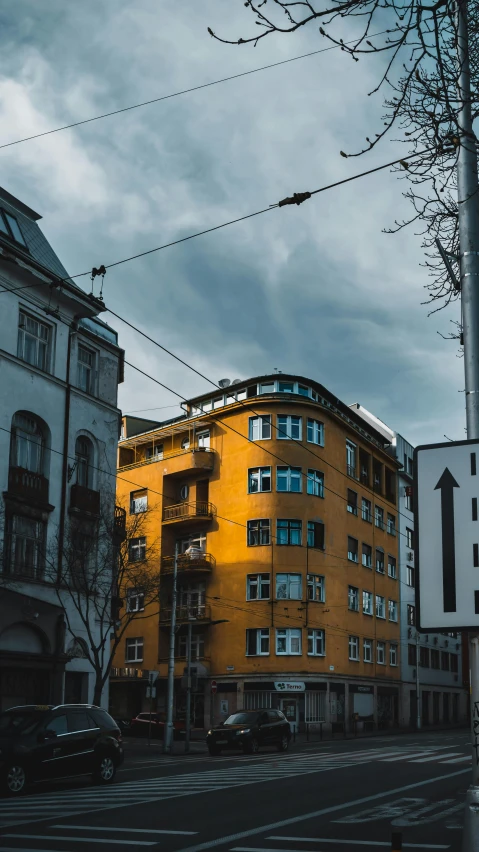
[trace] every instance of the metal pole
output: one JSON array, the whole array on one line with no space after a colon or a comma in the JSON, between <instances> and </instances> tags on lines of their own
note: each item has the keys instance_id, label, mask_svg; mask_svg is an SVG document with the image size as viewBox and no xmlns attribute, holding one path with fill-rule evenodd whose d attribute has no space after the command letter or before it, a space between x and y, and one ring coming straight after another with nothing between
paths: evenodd
<instances>
[{"instance_id":1,"label":"metal pole","mask_svg":"<svg viewBox=\"0 0 479 852\"><path fill-rule=\"evenodd\" d=\"M173 578L172 601L169 652L167 694L167 716L166 720L164 746L163 751L167 753L171 752L173 740L173 716L174 692L175 643L176 623L177 585L178 553L178 543L175 543L175 549Z\"/></svg>"},{"instance_id":2,"label":"metal pole","mask_svg":"<svg viewBox=\"0 0 479 852\"><path fill-rule=\"evenodd\" d=\"M420 693L419 666L419 635L416 629L416 718L417 730L421 730L421 716Z\"/></svg>"},{"instance_id":3,"label":"metal pole","mask_svg":"<svg viewBox=\"0 0 479 852\"><path fill-rule=\"evenodd\" d=\"M191 654L192 632L192 621L190 618L188 622L187 647L187 685L186 708L186 720L185 743L185 753L189 753L190 749L191 708Z\"/></svg>"}]
</instances>

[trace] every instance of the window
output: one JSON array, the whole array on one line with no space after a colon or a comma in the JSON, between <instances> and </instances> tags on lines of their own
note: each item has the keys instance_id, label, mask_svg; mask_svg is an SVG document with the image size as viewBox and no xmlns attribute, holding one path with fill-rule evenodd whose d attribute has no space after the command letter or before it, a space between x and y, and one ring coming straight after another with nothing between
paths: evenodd
<instances>
[{"instance_id":1,"label":"window","mask_svg":"<svg viewBox=\"0 0 479 852\"><path fill-rule=\"evenodd\" d=\"M269 599L270 595L270 573L264 574L256 574L248 575L247 580L247 600L262 600Z\"/></svg>"},{"instance_id":2,"label":"window","mask_svg":"<svg viewBox=\"0 0 479 852\"><path fill-rule=\"evenodd\" d=\"M324 603L325 601L325 580L324 576L319 575L307 574L307 596L308 600Z\"/></svg>"},{"instance_id":3,"label":"window","mask_svg":"<svg viewBox=\"0 0 479 852\"><path fill-rule=\"evenodd\" d=\"M192 661L204 659L205 653L205 638L203 633L192 632L190 650L190 657ZM177 656L181 658L187 659L188 655L187 638L188 640L187 634L180 634L177 638Z\"/></svg>"},{"instance_id":4,"label":"window","mask_svg":"<svg viewBox=\"0 0 479 852\"><path fill-rule=\"evenodd\" d=\"M372 547L367 544L363 543L362 546L362 564L364 567L371 568L372 566Z\"/></svg>"},{"instance_id":5,"label":"window","mask_svg":"<svg viewBox=\"0 0 479 852\"><path fill-rule=\"evenodd\" d=\"M379 528L380 529L384 529L384 512L382 508L378 506L375 506L375 526Z\"/></svg>"},{"instance_id":6,"label":"window","mask_svg":"<svg viewBox=\"0 0 479 852\"><path fill-rule=\"evenodd\" d=\"M396 503L396 476L394 471L385 466L385 495L388 500L393 503Z\"/></svg>"},{"instance_id":7,"label":"window","mask_svg":"<svg viewBox=\"0 0 479 852\"><path fill-rule=\"evenodd\" d=\"M385 665L386 661L385 660L385 643L381 641L376 641L376 659L378 664Z\"/></svg>"},{"instance_id":8,"label":"window","mask_svg":"<svg viewBox=\"0 0 479 852\"><path fill-rule=\"evenodd\" d=\"M376 550L376 572L383 574L385 573L384 558L384 551L378 547Z\"/></svg>"},{"instance_id":9,"label":"window","mask_svg":"<svg viewBox=\"0 0 479 852\"><path fill-rule=\"evenodd\" d=\"M425 668L429 668L430 663L429 660L429 648L421 646L419 649L419 666Z\"/></svg>"},{"instance_id":10,"label":"window","mask_svg":"<svg viewBox=\"0 0 479 852\"><path fill-rule=\"evenodd\" d=\"M130 638L126 639L125 660L127 662L143 662L143 643L144 645L143 637L139 638Z\"/></svg>"},{"instance_id":11,"label":"window","mask_svg":"<svg viewBox=\"0 0 479 852\"><path fill-rule=\"evenodd\" d=\"M14 574L33 579L42 579L44 568L45 538L46 525L40 521L18 515L13 515L7 521L6 561L5 565L7 573Z\"/></svg>"},{"instance_id":12,"label":"window","mask_svg":"<svg viewBox=\"0 0 479 852\"><path fill-rule=\"evenodd\" d=\"M277 430L276 437L279 439L302 440L302 418L300 417L289 415L278 415L277 420Z\"/></svg>"},{"instance_id":13,"label":"window","mask_svg":"<svg viewBox=\"0 0 479 852\"><path fill-rule=\"evenodd\" d=\"M416 646L412 644L408 644L408 664L411 666L416 666Z\"/></svg>"},{"instance_id":14,"label":"window","mask_svg":"<svg viewBox=\"0 0 479 852\"><path fill-rule=\"evenodd\" d=\"M302 475L301 468L281 466L277 466L276 470L277 476L277 480L276 484L278 492L293 492L298 493L302 491Z\"/></svg>"},{"instance_id":15,"label":"window","mask_svg":"<svg viewBox=\"0 0 479 852\"><path fill-rule=\"evenodd\" d=\"M298 387L298 394L307 397L311 396L310 395L310 389L306 386L299 384Z\"/></svg>"},{"instance_id":16,"label":"window","mask_svg":"<svg viewBox=\"0 0 479 852\"><path fill-rule=\"evenodd\" d=\"M276 628L276 655L301 655L301 628L294 628L282 629Z\"/></svg>"},{"instance_id":17,"label":"window","mask_svg":"<svg viewBox=\"0 0 479 852\"><path fill-rule=\"evenodd\" d=\"M270 382L268 383L260 384L259 391L260 394L273 393L275 392L275 384L274 382Z\"/></svg>"},{"instance_id":18,"label":"window","mask_svg":"<svg viewBox=\"0 0 479 852\"><path fill-rule=\"evenodd\" d=\"M380 595L376 595L376 618L386 619L385 602L385 597Z\"/></svg>"},{"instance_id":19,"label":"window","mask_svg":"<svg viewBox=\"0 0 479 852\"><path fill-rule=\"evenodd\" d=\"M294 383L292 382L279 381L278 384L278 392L281 393L294 393Z\"/></svg>"},{"instance_id":20,"label":"window","mask_svg":"<svg viewBox=\"0 0 479 852\"><path fill-rule=\"evenodd\" d=\"M389 513L387 515L387 533L394 536L396 535L396 520L395 516Z\"/></svg>"},{"instance_id":21,"label":"window","mask_svg":"<svg viewBox=\"0 0 479 852\"><path fill-rule=\"evenodd\" d=\"M146 556L146 537L142 536L144 537L131 538L128 544L129 550L129 562L137 562L145 560Z\"/></svg>"},{"instance_id":22,"label":"window","mask_svg":"<svg viewBox=\"0 0 479 852\"><path fill-rule=\"evenodd\" d=\"M356 587L348 586L348 608L352 611L359 612L359 589Z\"/></svg>"},{"instance_id":23,"label":"window","mask_svg":"<svg viewBox=\"0 0 479 852\"><path fill-rule=\"evenodd\" d=\"M127 604L126 608L128 613L139 612L145 610L144 599L144 593L136 589L127 589Z\"/></svg>"},{"instance_id":24,"label":"window","mask_svg":"<svg viewBox=\"0 0 479 852\"><path fill-rule=\"evenodd\" d=\"M130 493L130 514L136 514L146 512L148 507L148 493L146 489L135 491Z\"/></svg>"},{"instance_id":25,"label":"window","mask_svg":"<svg viewBox=\"0 0 479 852\"><path fill-rule=\"evenodd\" d=\"M324 447L324 424L316 419L307 418L307 442L313 443Z\"/></svg>"},{"instance_id":26,"label":"window","mask_svg":"<svg viewBox=\"0 0 479 852\"><path fill-rule=\"evenodd\" d=\"M415 606L408 604L407 607L407 624L413 626L414 626L416 622L415 613Z\"/></svg>"},{"instance_id":27,"label":"window","mask_svg":"<svg viewBox=\"0 0 479 852\"><path fill-rule=\"evenodd\" d=\"M373 458L373 487L376 492L382 493L382 473L383 465L379 462Z\"/></svg>"},{"instance_id":28,"label":"window","mask_svg":"<svg viewBox=\"0 0 479 852\"><path fill-rule=\"evenodd\" d=\"M372 506L371 501L367 500L366 498L362 498L362 520L367 522L372 523Z\"/></svg>"},{"instance_id":29,"label":"window","mask_svg":"<svg viewBox=\"0 0 479 852\"><path fill-rule=\"evenodd\" d=\"M413 490L412 486L408 486L405 490L405 509L411 512L414 512L414 507Z\"/></svg>"},{"instance_id":30,"label":"window","mask_svg":"<svg viewBox=\"0 0 479 852\"><path fill-rule=\"evenodd\" d=\"M48 722L48 730L56 733L57 736L61 736L68 733L68 726L66 713L61 715L57 715Z\"/></svg>"},{"instance_id":31,"label":"window","mask_svg":"<svg viewBox=\"0 0 479 852\"><path fill-rule=\"evenodd\" d=\"M277 530L276 541L277 545L301 545L302 531L302 520L277 519Z\"/></svg>"},{"instance_id":32,"label":"window","mask_svg":"<svg viewBox=\"0 0 479 852\"><path fill-rule=\"evenodd\" d=\"M93 484L93 446L91 441L85 436L79 436L76 440L75 448L76 466L76 483L83 487L91 489Z\"/></svg>"},{"instance_id":33,"label":"window","mask_svg":"<svg viewBox=\"0 0 479 852\"><path fill-rule=\"evenodd\" d=\"M270 651L270 633L269 628L262 628L258 629L246 629L246 656L252 656L269 655Z\"/></svg>"},{"instance_id":34,"label":"window","mask_svg":"<svg viewBox=\"0 0 479 852\"><path fill-rule=\"evenodd\" d=\"M164 447L162 443L157 445L151 445L146 447L145 456L146 459L152 459L159 460L163 459Z\"/></svg>"},{"instance_id":35,"label":"window","mask_svg":"<svg viewBox=\"0 0 479 852\"><path fill-rule=\"evenodd\" d=\"M302 600L302 579L301 574L276 574L276 599L283 599Z\"/></svg>"},{"instance_id":36,"label":"window","mask_svg":"<svg viewBox=\"0 0 479 852\"><path fill-rule=\"evenodd\" d=\"M205 449L210 448L210 430L205 430L205 431L197 433L196 438L198 448Z\"/></svg>"},{"instance_id":37,"label":"window","mask_svg":"<svg viewBox=\"0 0 479 852\"><path fill-rule=\"evenodd\" d=\"M397 622L398 618L398 606L396 601L389 599L388 602L388 615L389 621Z\"/></svg>"},{"instance_id":38,"label":"window","mask_svg":"<svg viewBox=\"0 0 479 852\"><path fill-rule=\"evenodd\" d=\"M359 514L358 513L357 500L358 496L356 492L352 490L348 489L347 492L347 511L355 515Z\"/></svg>"},{"instance_id":39,"label":"window","mask_svg":"<svg viewBox=\"0 0 479 852\"><path fill-rule=\"evenodd\" d=\"M308 494L320 497L324 497L324 475L322 472L312 469L308 469L307 476L307 492Z\"/></svg>"},{"instance_id":40,"label":"window","mask_svg":"<svg viewBox=\"0 0 479 852\"><path fill-rule=\"evenodd\" d=\"M434 669L439 670L440 668L440 654L438 649L431 649L431 668Z\"/></svg>"},{"instance_id":41,"label":"window","mask_svg":"<svg viewBox=\"0 0 479 852\"><path fill-rule=\"evenodd\" d=\"M80 389L89 394L93 394L95 389L95 370L96 356L94 351L80 344L79 343L78 348L77 381L77 384Z\"/></svg>"},{"instance_id":42,"label":"window","mask_svg":"<svg viewBox=\"0 0 479 852\"><path fill-rule=\"evenodd\" d=\"M11 452L11 465L39 474L43 473L44 461L45 439L42 429L36 417L26 412L17 412L12 419Z\"/></svg>"},{"instance_id":43,"label":"window","mask_svg":"<svg viewBox=\"0 0 479 852\"><path fill-rule=\"evenodd\" d=\"M194 558L201 553L205 553L206 549L206 535L202 533L189 536L183 539L178 539L178 550L179 554L187 554Z\"/></svg>"},{"instance_id":44,"label":"window","mask_svg":"<svg viewBox=\"0 0 479 852\"><path fill-rule=\"evenodd\" d=\"M412 529L406 528L406 544L407 548L412 549L413 549L414 545L414 536L413 531Z\"/></svg>"},{"instance_id":45,"label":"window","mask_svg":"<svg viewBox=\"0 0 479 852\"><path fill-rule=\"evenodd\" d=\"M325 656L325 632L321 629L310 629L308 632L308 655L321 656Z\"/></svg>"},{"instance_id":46,"label":"window","mask_svg":"<svg viewBox=\"0 0 479 852\"><path fill-rule=\"evenodd\" d=\"M271 467L265 467L251 468L248 472L248 493L268 492L271 491Z\"/></svg>"},{"instance_id":47,"label":"window","mask_svg":"<svg viewBox=\"0 0 479 852\"><path fill-rule=\"evenodd\" d=\"M270 519L259 519L255 520L247 520L247 540L248 546L270 545L271 541L270 524Z\"/></svg>"},{"instance_id":48,"label":"window","mask_svg":"<svg viewBox=\"0 0 479 852\"><path fill-rule=\"evenodd\" d=\"M190 440L189 436L185 436L181 441L181 442L180 446L182 450L189 450L190 448Z\"/></svg>"},{"instance_id":49,"label":"window","mask_svg":"<svg viewBox=\"0 0 479 852\"><path fill-rule=\"evenodd\" d=\"M448 652L441 651L441 669L444 671L449 671L450 667L450 656Z\"/></svg>"},{"instance_id":50,"label":"window","mask_svg":"<svg viewBox=\"0 0 479 852\"><path fill-rule=\"evenodd\" d=\"M325 550L325 528L323 523L321 522L308 521L307 526L307 545L309 548Z\"/></svg>"},{"instance_id":51,"label":"window","mask_svg":"<svg viewBox=\"0 0 479 852\"><path fill-rule=\"evenodd\" d=\"M407 583L410 587L415 585L415 568L412 566L408 565L407 568Z\"/></svg>"},{"instance_id":52,"label":"window","mask_svg":"<svg viewBox=\"0 0 479 852\"><path fill-rule=\"evenodd\" d=\"M388 576L392 578L392 579L396 579L397 577L397 569L396 558L390 555L388 555Z\"/></svg>"},{"instance_id":53,"label":"window","mask_svg":"<svg viewBox=\"0 0 479 852\"><path fill-rule=\"evenodd\" d=\"M265 415L261 416L249 417L249 439L253 441L271 439L271 415Z\"/></svg>"},{"instance_id":54,"label":"window","mask_svg":"<svg viewBox=\"0 0 479 852\"><path fill-rule=\"evenodd\" d=\"M363 592L363 614L369 615L373 616L373 593L365 590Z\"/></svg>"},{"instance_id":55,"label":"window","mask_svg":"<svg viewBox=\"0 0 479 852\"><path fill-rule=\"evenodd\" d=\"M358 563L358 540L352 537L348 536L348 560Z\"/></svg>"},{"instance_id":56,"label":"window","mask_svg":"<svg viewBox=\"0 0 479 852\"><path fill-rule=\"evenodd\" d=\"M346 453L347 471L348 475L355 477L356 465L356 445L350 441L346 441Z\"/></svg>"},{"instance_id":57,"label":"window","mask_svg":"<svg viewBox=\"0 0 479 852\"><path fill-rule=\"evenodd\" d=\"M455 654L450 653L450 668L451 672L456 673L458 673L458 656Z\"/></svg>"},{"instance_id":58,"label":"window","mask_svg":"<svg viewBox=\"0 0 479 852\"><path fill-rule=\"evenodd\" d=\"M359 661L359 637L355 636L349 636L349 659L355 661Z\"/></svg>"},{"instance_id":59,"label":"window","mask_svg":"<svg viewBox=\"0 0 479 852\"><path fill-rule=\"evenodd\" d=\"M21 310L19 316L17 351L18 358L46 372L49 367L49 352L51 333L51 328L47 325L27 314Z\"/></svg>"},{"instance_id":60,"label":"window","mask_svg":"<svg viewBox=\"0 0 479 852\"><path fill-rule=\"evenodd\" d=\"M16 217L3 209L0 214L0 230L13 238L17 242L26 247L28 246L24 238Z\"/></svg>"},{"instance_id":61,"label":"window","mask_svg":"<svg viewBox=\"0 0 479 852\"><path fill-rule=\"evenodd\" d=\"M372 663L373 661L372 655L373 645L373 641L370 639L363 639L363 661L366 663Z\"/></svg>"}]
</instances>

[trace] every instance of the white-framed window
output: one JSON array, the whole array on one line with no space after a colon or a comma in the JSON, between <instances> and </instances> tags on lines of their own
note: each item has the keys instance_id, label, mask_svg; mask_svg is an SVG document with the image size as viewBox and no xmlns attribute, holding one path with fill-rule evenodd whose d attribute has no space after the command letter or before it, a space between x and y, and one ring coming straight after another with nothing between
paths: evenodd
<instances>
[{"instance_id":1,"label":"white-framed window","mask_svg":"<svg viewBox=\"0 0 479 852\"><path fill-rule=\"evenodd\" d=\"M151 445L146 447L145 454L145 458L148 459L163 460L164 448L163 444L157 444L155 445Z\"/></svg>"},{"instance_id":2,"label":"white-framed window","mask_svg":"<svg viewBox=\"0 0 479 852\"><path fill-rule=\"evenodd\" d=\"M88 437L81 435L76 438L75 449L76 473L76 484L91 489L93 484L93 445Z\"/></svg>"},{"instance_id":3,"label":"white-framed window","mask_svg":"<svg viewBox=\"0 0 479 852\"><path fill-rule=\"evenodd\" d=\"M271 415L265 415L261 416L254 416L249 418L249 439L252 441L264 440L271 439Z\"/></svg>"},{"instance_id":4,"label":"white-framed window","mask_svg":"<svg viewBox=\"0 0 479 852\"><path fill-rule=\"evenodd\" d=\"M255 628L251 629L246 629L246 656L256 656L269 655L270 651L270 632L269 628Z\"/></svg>"},{"instance_id":5,"label":"white-framed window","mask_svg":"<svg viewBox=\"0 0 479 852\"><path fill-rule=\"evenodd\" d=\"M320 497L324 497L324 475L322 472L312 469L308 469L307 474L307 493L311 495Z\"/></svg>"},{"instance_id":6,"label":"white-framed window","mask_svg":"<svg viewBox=\"0 0 479 852\"><path fill-rule=\"evenodd\" d=\"M25 247L28 247L19 225L17 218L5 210L0 211L0 230ZM7 226L5 223L6 220Z\"/></svg>"},{"instance_id":7,"label":"white-framed window","mask_svg":"<svg viewBox=\"0 0 479 852\"><path fill-rule=\"evenodd\" d=\"M37 580L42 579L44 571L46 524L41 521L19 515L13 515L8 518L6 526L7 532L5 546L5 569L6 573Z\"/></svg>"},{"instance_id":8,"label":"white-framed window","mask_svg":"<svg viewBox=\"0 0 479 852\"><path fill-rule=\"evenodd\" d=\"M206 431L198 432L196 436L197 447L203 449L210 448L210 430L204 430Z\"/></svg>"},{"instance_id":9,"label":"white-framed window","mask_svg":"<svg viewBox=\"0 0 479 852\"><path fill-rule=\"evenodd\" d=\"M316 419L308 418L307 421L307 442L316 444L324 447L324 424Z\"/></svg>"},{"instance_id":10,"label":"white-framed window","mask_svg":"<svg viewBox=\"0 0 479 852\"><path fill-rule=\"evenodd\" d=\"M190 448L190 439L189 435L187 435L181 440L181 444L180 445L182 450L189 450Z\"/></svg>"},{"instance_id":11,"label":"white-framed window","mask_svg":"<svg viewBox=\"0 0 479 852\"><path fill-rule=\"evenodd\" d=\"M43 429L38 419L34 415L27 412L17 412L12 419L11 452L11 465L38 474L44 473L46 440Z\"/></svg>"},{"instance_id":12,"label":"white-framed window","mask_svg":"<svg viewBox=\"0 0 479 852\"><path fill-rule=\"evenodd\" d=\"M148 508L148 493L146 488L141 490L131 492L130 497L130 514L137 514L146 512Z\"/></svg>"},{"instance_id":13,"label":"white-framed window","mask_svg":"<svg viewBox=\"0 0 479 852\"><path fill-rule=\"evenodd\" d=\"M309 629L307 638L308 644L308 655L317 656L325 656L325 633L323 629Z\"/></svg>"},{"instance_id":14,"label":"white-framed window","mask_svg":"<svg viewBox=\"0 0 479 852\"><path fill-rule=\"evenodd\" d=\"M407 565L407 585L414 587L415 585L415 569L412 565Z\"/></svg>"},{"instance_id":15,"label":"white-framed window","mask_svg":"<svg viewBox=\"0 0 479 852\"><path fill-rule=\"evenodd\" d=\"M266 600L270 598L270 573L265 573L263 574L251 574L247 576L247 600Z\"/></svg>"},{"instance_id":16,"label":"white-framed window","mask_svg":"<svg viewBox=\"0 0 479 852\"><path fill-rule=\"evenodd\" d=\"M369 639L363 639L363 661L366 663L373 663L373 640Z\"/></svg>"},{"instance_id":17,"label":"white-framed window","mask_svg":"<svg viewBox=\"0 0 479 852\"><path fill-rule=\"evenodd\" d=\"M384 665L386 664L385 653L385 643L382 641L376 641L376 659L378 664Z\"/></svg>"},{"instance_id":18,"label":"white-framed window","mask_svg":"<svg viewBox=\"0 0 479 852\"><path fill-rule=\"evenodd\" d=\"M256 519L247 521L247 540L248 546L271 545L271 536L270 519Z\"/></svg>"},{"instance_id":19,"label":"white-framed window","mask_svg":"<svg viewBox=\"0 0 479 852\"><path fill-rule=\"evenodd\" d=\"M275 392L275 382L273 381L274 382L269 382L261 384L260 383L259 389L259 393L262 394L270 394Z\"/></svg>"},{"instance_id":20,"label":"white-framed window","mask_svg":"<svg viewBox=\"0 0 479 852\"><path fill-rule=\"evenodd\" d=\"M348 586L348 606L349 610L359 612L359 591L358 587Z\"/></svg>"},{"instance_id":21,"label":"white-framed window","mask_svg":"<svg viewBox=\"0 0 479 852\"><path fill-rule=\"evenodd\" d=\"M363 497L361 507L361 514L362 520L372 524L372 506L371 501Z\"/></svg>"},{"instance_id":22,"label":"white-framed window","mask_svg":"<svg viewBox=\"0 0 479 852\"><path fill-rule=\"evenodd\" d=\"M415 606L413 605L408 604L407 607L407 624L413 626L415 625L416 621L415 610Z\"/></svg>"},{"instance_id":23,"label":"white-framed window","mask_svg":"<svg viewBox=\"0 0 479 852\"><path fill-rule=\"evenodd\" d=\"M349 659L355 661L359 661L359 637L355 636L349 636Z\"/></svg>"},{"instance_id":24,"label":"white-framed window","mask_svg":"<svg viewBox=\"0 0 479 852\"><path fill-rule=\"evenodd\" d=\"M193 557L200 553L206 553L206 536L203 532L198 534L189 536L182 539L177 540L179 554L190 553Z\"/></svg>"},{"instance_id":25,"label":"white-framed window","mask_svg":"<svg viewBox=\"0 0 479 852\"><path fill-rule=\"evenodd\" d=\"M390 666L397 666L398 662L398 647L396 643L390 643L389 648L389 662Z\"/></svg>"},{"instance_id":26,"label":"white-framed window","mask_svg":"<svg viewBox=\"0 0 479 852\"><path fill-rule=\"evenodd\" d=\"M384 529L384 511L381 507L377 506L375 506L375 526L379 528L380 529Z\"/></svg>"},{"instance_id":27,"label":"white-framed window","mask_svg":"<svg viewBox=\"0 0 479 852\"><path fill-rule=\"evenodd\" d=\"M380 548L376 548L376 572L383 574L385 573L384 556L384 551Z\"/></svg>"},{"instance_id":28,"label":"white-framed window","mask_svg":"<svg viewBox=\"0 0 479 852\"><path fill-rule=\"evenodd\" d=\"M248 471L248 493L268 492L271 491L271 468L269 465L264 467L250 468Z\"/></svg>"},{"instance_id":29,"label":"white-framed window","mask_svg":"<svg viewBox=\"0 0 479 852\"><path fill-rule=\"evenodd\" d=\"M78 388L89 394L95 394L96 374L96 355L95 351L79 343L78 348L77 373L77 384Z\"/></svg>"},{"instance_id":30,"label":"white-framed window","mask_svg":"<svg viewBox=\"0 0 479 852\"><path fill-rule=\"evenodd\" d=\"M310 394L310 390L308 387L301 384L298 384L298 388L297 392L298 394L303 396L308 397L312 394Z\"/></svg>"},{"instance_id":31,"label":"white-framed window","mask_svg":"<svg viewBox=\"0 0 479 852\"><path fill-rule=\"evenodd\" d=\"M301 642L301 628L276 628L276 655L302 655Z\"/></svg>"},{"instance_id":32,"label":"white-framed window","mask_svg":"<svg viewBox=\"0 0 479 852\"><path fill-rule=\"evenodd\" d=\"M224 396L225 395L212 399L212 401L213 409L217 409L223 406L224 404Z\"/></svg>"},{"instance_id":33,"label":"white-framed window","mask_svg":"<svg viewBox=\"0 0 479 852\"><path fill-rule=\"evenodd\" d=\"M204 633L196 632L192 632L190 650L191 661L195 661L204 659L205 653L205 637ZM188 635L183 633L178 635L177 640L177 656L181 658L187 659L188 653L187 643Z\"/></svg>"},{"instance_id":34,"label":"white-framed window","mask_svg":"<svg viewBox=\"0 0 479 852\"><path fill-rule=\"evenodd\" d=\"M144 642L143 637L138 637L136 638L126 638L125 657L125 662L143 662L143 650Z\"/></svg>"},{"instance_id":35,"label":"white-framed window","mask_svg":"<svg viewBox=\"0 0 479 852\"><path fill-rule=\"evenodd\" d=\"M276 599L281 599L302 600L302 578L301 574L294 574L278 573L276 576Z\"/></svg>"},{"instance_id":36,"label":"white-framed window","mask_svg":"<svg viewBox=\"0 0 479 852\"><path fill-rule=\"evenodd\" d=\"M140 537L133 538L128 542L129 562L135 562L144 561L146 557L146 539L145 535Z\"/></svg>"},{"instance_id":37,"label":"white-framed window","mask_svg":"<svg viewBox=\"0 0 479 852\"><path fill-rule=\"evenodd\" d=\"M397 622L398 618L398 606L397 601L390 599L388 601L388 616L389 620L393 622Z\"/></svg>"},{"instance_id":38,"label":"white-framed window","mask_svg":"<svg viewBox=\"0 0 479 852\"><path fill-rule=\"evenodd\" d=\"M17 347L17 357L26 362L44 371L49 371L51 335L52 331L50 326L21 310L20 309L19 316Z\"/></svg>"},{"instance_id":39,"label":"white-framed window","mask_svg":"<svg viewBox=\"0 0 479 852\"><path fill-rule=\"evenodd\" d=\"M346 454L347 472L349 476L355 476L356 468L356 452L357 448L354 443L350 441L346 441Z\"/></svg>"},{"instance_id":40,"label":"white-framed window","mask_svg":"<svg viewBox=\"0 0 479 852\"><path fill-rule=\"evenodd\" d=\"M347 489L347 503L346 507L348 512L357 516L358 512L358 499L357 501L358 496L356 492L350 489Z\"/></svg>"},{"instance_id":41,"label":"white-framed window","mask_svg":"<svg viewBox=\"0 0 479 852\"><path fill-rule=\"evenodd\" d=\"M277 415L277 430L276 435L277 439L294 440L302 440L302 418L298 416L288 415Z\"/></svg>"},{"instance_id":42,"label":"white-framed window","mask_svg":"<svg viewBox=\"0 0 479 852\"><path fill-rule=\"evenodd\" d=\"M364 542L362 544L362 564L364 567L371 568L372 566L372 547Z\"/></svg>"},{"instance_id":43,"label":"white-framed window","mask_svg":"<svg viewBox=\"0 0 479 852\"><path fill-rule=\"evenodd\" d=\"M277 524L276 545L301 545L302 531L302 521L295 519L278 519Z\"/></svg>"},{"instance_id":44,"label":"white-framed window","mask_svg":"<svg viewBox=\"0 0 479 852\"><path fill-rule=\"evenodd\" d=\"M358 563L358 540L348 535L348 560Z\"/></svg>"},{"instance_id":45,"label":"white-framed window","mask_svg":"<svg viewBox=\"0 0 479 852\"><path fill-rule=\"evenodd\" d=\"M388 576L392 578L392 579L396 579L397 577L397 566L396 559L393 555L388 555Z\"/></svg>"},{"instance_id":46,"label":"white-framed window","mask_svg":"<svg viewBox=\"0 0 479 852\"><path fill-rule=\"evenodd\" d=\"M385 597L380 595L376 595L376 618L386 619L385 601Z\"/></svg>"},{"instance_id":47,"label":"white-framed window","mask_svg":"<svg viewBox=\"0 0 479 852\"><path fill-rule=\"evenodd\" d=\"M387 533L393 536L396 536L396 520L395 516L389 513L387 513Z\"/></svg>"},{"instance_id":48,"label":"white-framed window","mask_svg":"<svg viewBox=\"0 0 479 852\"><path fill-rule=\"evenodd\" d=\"M307 574L307 596L308 600L324 603L325 601L325 577L320 575L311 574Z\"/></svg>"},{"instance_id":49,"label":"white-framed window","mask_svg":"<svg viewBox=\"0 0 479 852\"><path fill-rule=\"evenodd\" d=\"M406 547L411 550L415 549L414 548L414 532L411 528L406 528Z\"/></svg>"},{"instance_id":50,"label":"white-framed window","mask_svg":"<svg viewBox=\"0 0 479 852\"><path fill-rule=\"evenodd\" d=\"M307 545L309 548L325 550L325 528L324 523L321 522L307 521Z\"/></svg>"},{"instance_id":51,"label":"white-framed window","mask_svg":"<svg viewBox=\"0 0 479 852\"><path fill-rule=\"evenodd\" d=\"M291 492L300 493L302 490L302 469L297 467L277 466L276 471L276 487L278 492Z\"/></svg>"},{"instance_id":52,"label":"white-framed window","mask_svg":"<svg viewBox=\"0 0 479 852\"><path fill-rule=\"evenodd\" d=\"M363 614L373 616L373 593L363 589Z\"/></svg>"},{"instance_id":53,"label":"white-framed window","mask_svg":"<svg viewBox=\"0 0 479 852\"><path fill-rule=\"evenodd\" d=\"M294 393L295 387L294 382L288 381L278 381L278 392L281 393Z\"/></svg>"},{"instance_id":54,"label":"white-framed window","mask_svg":"<svg viewBox=\"0 0 479 852\"><path fill-rule=\"evenodd\" d=\"M144 611L145 607L144 598L145 598L144 593L137 589L132 588L127 590L126 601L126 609L128 613L132 613L137 612Z\"/></svg>"}]
</instances>

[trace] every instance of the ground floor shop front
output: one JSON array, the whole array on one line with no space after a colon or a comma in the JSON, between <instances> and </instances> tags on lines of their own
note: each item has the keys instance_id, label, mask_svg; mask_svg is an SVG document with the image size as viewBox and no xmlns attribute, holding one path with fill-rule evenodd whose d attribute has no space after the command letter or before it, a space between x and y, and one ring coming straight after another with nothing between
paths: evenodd
<instances>
[{"instance_id":1,"label":"ground floor shop front","mask_svg":"<svg viewBox=\"0 0 479 852\"><path fill-rule=\"evenodd\" d=\"M425 684L419 686L419 708L418 706L416 684L403 682L400 691L400 723L402 727L416 728L420 727L457 725L466 723L468 718L468 695L466 689L449 687L443 685Z\"/></svg>"}]
</instances>

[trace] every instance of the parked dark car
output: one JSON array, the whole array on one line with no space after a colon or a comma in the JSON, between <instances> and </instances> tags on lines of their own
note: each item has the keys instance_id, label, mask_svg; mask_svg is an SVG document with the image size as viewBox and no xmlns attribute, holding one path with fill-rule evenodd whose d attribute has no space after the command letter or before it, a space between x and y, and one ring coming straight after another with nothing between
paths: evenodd
<instances>
[{"instance_id":1,"label":"parked dark car","mask_svg":"<svg viewBox=\"0 0 479 852\"><path fill-rule=\"evenodd\" d=\"M245 753L257 753L261 746L275 745L279 751L287 751L291 737L290 725L283 713L277 710L266 709L251 711L240 711L231 715L219 726L209 730L206 739L210 755L219 755L222 750L229 749L241 750Z\"/></svg>"},{"instance_id":2,"label":"parked dark car","mask_svg":"<svg viewBox=\"0 0 479 852\"><path fill-rule=\"evenodd\" d=\"M117 725L105 710L92 705L28 705L15 707L0 713L0 785L5 793L12 795L21 795L30 782L86 774L91 774L96 782L106 784L113 782L117 767L123 762L123 750L121 733Z\"/></svg>"},{"instance_id":3,"label":"parked dark car","mask_svg":"<svg viewBox=\"0 0 479 852\"><path fill-rule=\"evenodd\" d=\"M148 736L150 729L152 738L164 738L165 721L163 716L157 713L141 712L130 721L129 734L133 736ZM185 735L185 722L179 721L173 721L174 730L173 735L176 740ZM151 719L151 728L150 725L150 717Z\"/></svg>"}]
</instances>

